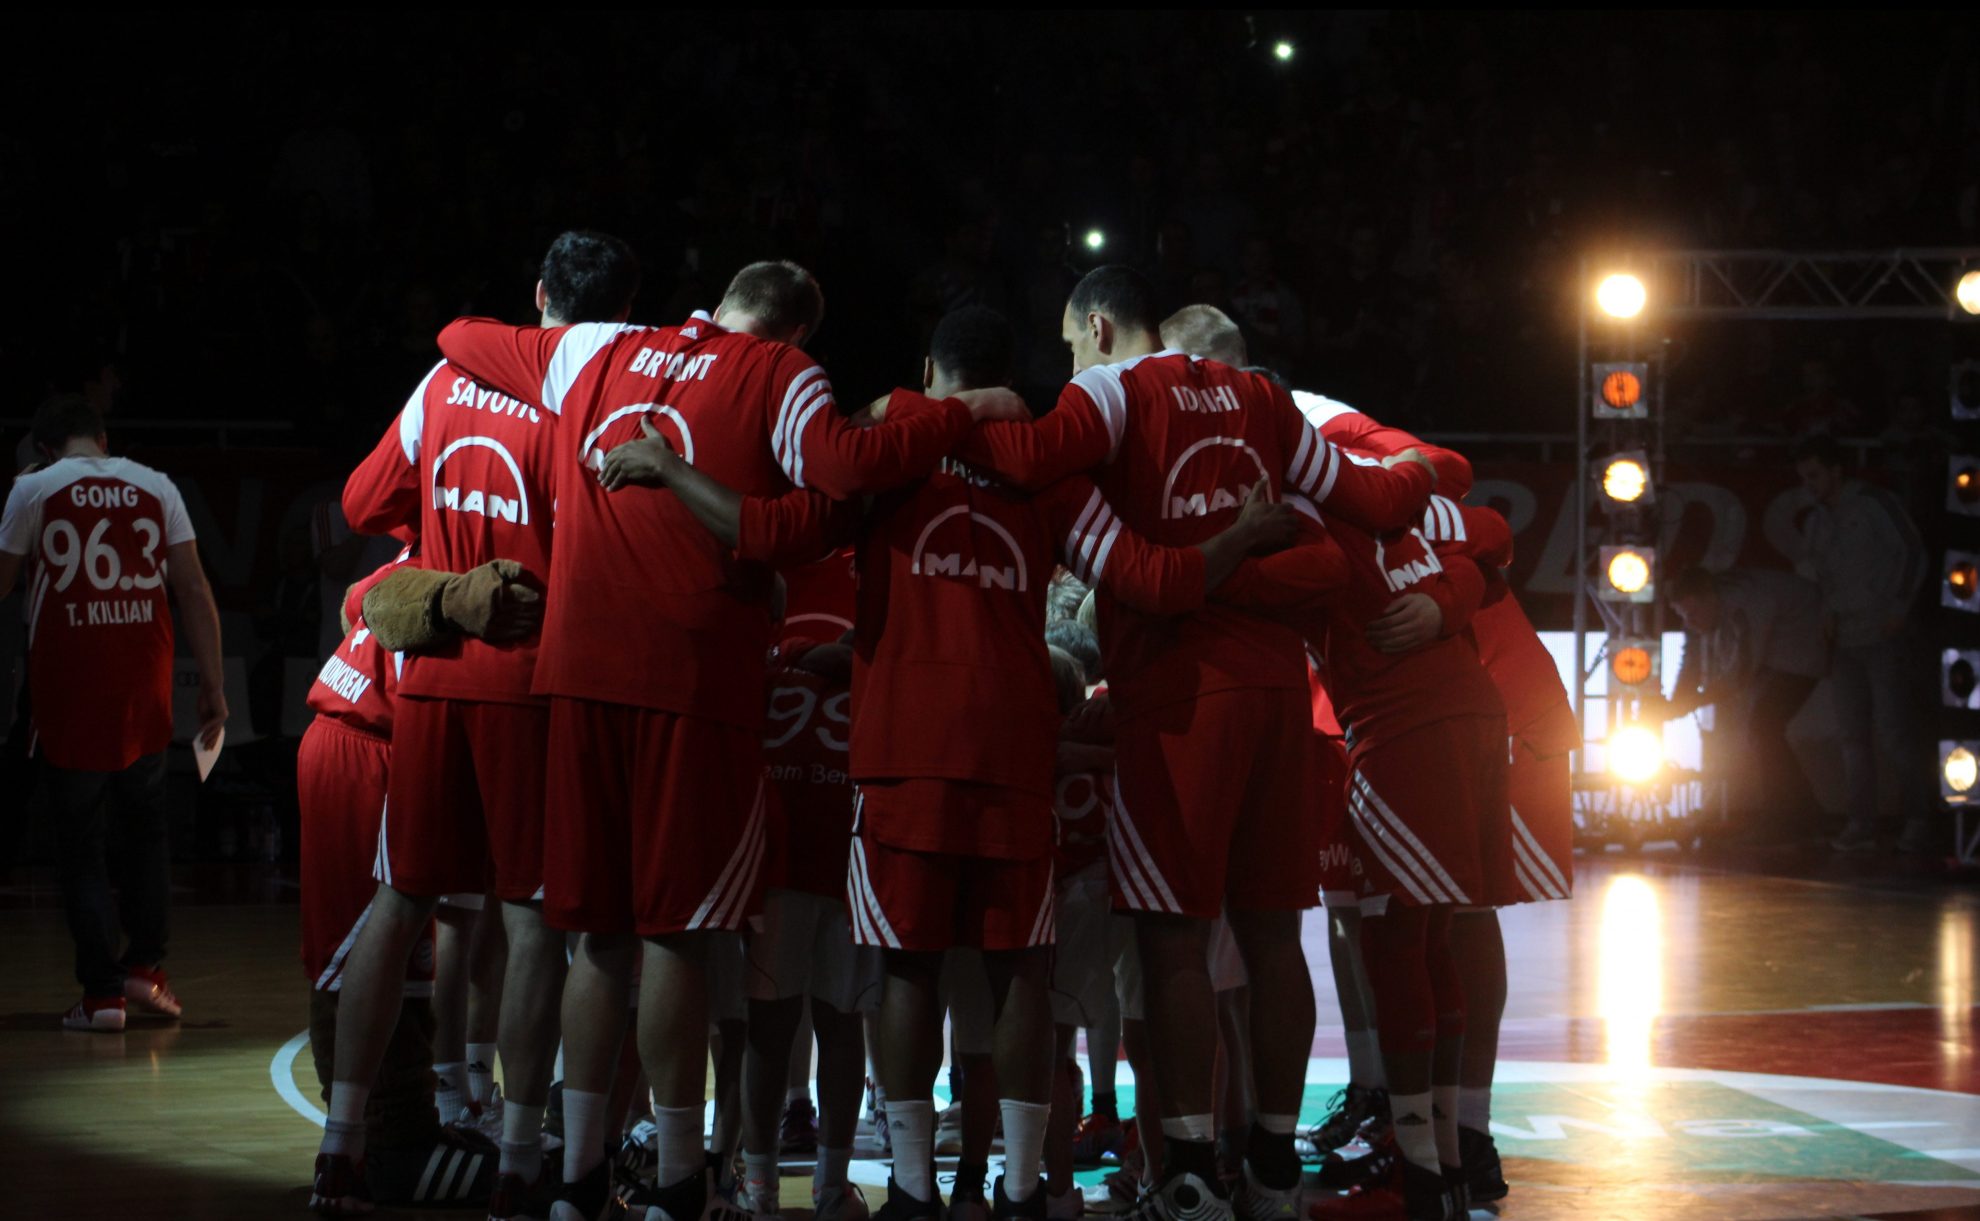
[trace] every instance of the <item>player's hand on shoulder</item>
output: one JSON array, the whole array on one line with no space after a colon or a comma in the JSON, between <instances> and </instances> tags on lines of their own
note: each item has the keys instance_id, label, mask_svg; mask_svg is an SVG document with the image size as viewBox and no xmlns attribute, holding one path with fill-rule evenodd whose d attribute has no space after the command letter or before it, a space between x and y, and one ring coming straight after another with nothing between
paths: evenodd
<instances>
[{"instance_id":1,"label":"player's hand on shoulder","mask_svg":"<svg viewBox=\"0 0 1980 1221\"><path fill-rule=\"evenodd\" d=\"M1243 532L1248 541L1247 551L1256 554L1265 554L1282 550L1296 542L1301 531L1297 512L1284 502L1273 500L1269 482L1262 478L1253 486L1250 496L1242 506L1236 528Z\"/></svg>"},{"instance_id":2,"label":"player's hand on shoulder","mask_svg":"<svg viewBox=\"0 0 1980 1221\"><path fill-rule=\"evenodd\" d=\"M1028 421L1033 417L1023 398L1007 387L993 387L959 392L952 397L965 403L970 409L973 419L979 423L990 421Z\"/></svg>"},{"instance_id":3,"label":"player's hand on shoulder","mask_svg":"<svg viewBox=\"0 0 1980 1221\"><path fill-rule=\"evenodd\" d=\"M609 492L615 492L629 486L664 487L681 460L666 439L647 417L643 416L639 422L643 437L619 444L607 453L598 476L600 484Z\"/></svg>"},{"instance_id":4,"label":"player's hand on shoulder","mask_svg":"<svg viewBox=\"0 0 1980 1221\"><path fill-rule=\"evenodd\" d=\"M1412 446L1382 459L1381 464L1384 468L1393 470L1397 466L1406 462L1412 462L1420 466L1430 474L1433 488L1438 480L1438 474L1435 467L1422 453L1418 448Z\"/></svg>"},{"instance_id":5,"label":"player's hand on shoulder","mask_svg":"<svg viewBox=\"0 0 1980 1221\"><path fill-rule=\"evenodd\" d=\"M1403 595L1389 604L1383 615L1370 623L1366 630L1368 642L1380 652L1391 654L1407 653L1426 646L1439 638L1443 628L1443 613L1438 604L1426 594L1417 592Z\"/></svg>"}]
</instances>

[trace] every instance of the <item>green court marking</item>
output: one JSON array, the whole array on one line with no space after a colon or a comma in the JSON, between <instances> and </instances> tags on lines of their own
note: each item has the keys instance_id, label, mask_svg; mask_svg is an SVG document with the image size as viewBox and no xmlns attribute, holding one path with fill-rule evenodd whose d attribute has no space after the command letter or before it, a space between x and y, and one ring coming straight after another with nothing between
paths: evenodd
<instances>
[{"instance_id":1,"label":"green court marking","mask_svg":"<svg viewBox=\"0 0 1980 1221\"><path fill-rule=\"evenodd\" d=\"M1638 1086L1520 1083L1497 1086L1493 1102L1493 1133L1504 1156L1587 1163L1612 1160L1620 1143L1626 1144L1632 1167L1654 1177L1660 1172L1671 1181L1792 1180L1837 1180L1874 1182L1980 1180L1980 1175L1873 1136L1715 1082L1651 1082Z\"/></svg>"},{"instance_id":2,"label":"green court marking","mask_svg":"<svg viewBox=\"0 0 1980 1221\"><path fill-rule=\"evenodd\" d=\"M1655 1081L1637 1085L1606 1083L1501 1083L1493 1093L1493 1133L1504 1157L1598 1166L1615 1161L1625 1148L1633 1174L1670 1182L1840 1181L1881 1182L1980 1180L1979 1173L1731 1087L1711 1082ZM1338 1085L1309 1083L1302 1101L1301 1129L1322 1120ZM1123 1115L1133 1113L1133 1088L1123 1082L1117 1096ZM1081 1184L1099 1183L1115 1165L1078 1173Z\"/></svg>"}]
</instances>

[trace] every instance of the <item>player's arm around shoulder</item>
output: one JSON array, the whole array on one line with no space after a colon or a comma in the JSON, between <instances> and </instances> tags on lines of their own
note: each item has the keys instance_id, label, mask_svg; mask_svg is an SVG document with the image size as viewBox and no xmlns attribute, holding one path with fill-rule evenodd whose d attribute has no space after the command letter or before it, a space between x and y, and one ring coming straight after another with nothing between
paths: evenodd
<instances>
[{"instance_id":1,"label":"player's arm around shoulder","mask_svg":"<svg viewBox=\"0 0 1980 1221\"><path fill-rule=\"evenodd\" d=\"M1288 497L1285 502L1296 514L1297 542L1271 555L1245 558L1215 592L1216 601L1261 613L1281 615L1302 615L1324 606L1349 587L1353 579L1347 557L1338 539L1327 529L1310 503L1298 497Z\"/></svg>"}]
</instances>

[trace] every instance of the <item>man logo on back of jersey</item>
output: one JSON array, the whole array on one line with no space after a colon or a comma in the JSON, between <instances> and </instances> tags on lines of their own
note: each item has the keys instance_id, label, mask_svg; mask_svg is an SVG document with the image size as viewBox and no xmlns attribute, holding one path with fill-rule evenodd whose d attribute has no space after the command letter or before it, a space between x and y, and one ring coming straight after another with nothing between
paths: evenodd
<instances>
[{"instance_id":1,"label":"man logo on back of jersey","mask_svg":"<svg viewBox=\"0 0 1980 1221\"><path fill-rule=\"evenodd\" d=\"M642 403L621 407L611 412L583 439L578 456L581 464L592 471L602 471L605 453L614 446L599 444L603 435L622 419L650 414L658 418L655 425L683 460L692 465L695 457L695 446L691 430L682 413L668 404ZM637 440L643 434L636 429L626 440ZM672 435L668 431L667 424L672 424Z\"/></svg>"},{"instance_id":2,"label":"man logo on back of jersey","mask_svg":"<svg viewBox=\"0 0 1980 1221\"><path fill-rule=\"evenodd\" d=\"M1420 529L1413 528L1409 532L1424 553L1419 557L1407 558L1393 568L1389 564L1384 544L1379 537L1375 540L1377 564L1391 592L1400 593L1412 585L1441 573L1443 569L1441 562Z\"/></svg>"},{"instance_id":3,"label":"man logo on back of jersey","mask_svg":"<svg viewBox=\"0 0 1980 1221\"><path fill-rule=\"evenodd\" d=\"M434 463L432 495L434 509L479 514L493 521L504 521L527 526L530 520L528 495L519 465L510 452L498 439L482 436L467 436L455 440L444 449ZM442 472L451 457L469 448L484 448L494 452L513 480L513 495L505 496L491 489L464 487L458 482L450 485L443 482Z\"/></svg>"},{"instance_id":4,"label":"man logo on back of jersey","mask_svg":"<svg viewBox=\"0 0 1980 1221\"><path fill-rule=\"evenodd\" d=\"M1241 508L1250 497L1257 480L1269 478L1265 464L1256 450L1240 438L1217 436L1200 440L1185 449L1168 473L1161 502L1163 519L1168 520L1209 516L1227 509ZM1218 456L1224 447L1236 448L1247 458L1255 473L1243 473L1234 480L1205 490L1193 490L1184 477L1185 469L1200 457L1206 459ZM1217 471L1217 478L1231 481L1232 473Z\"/></svg>"},{"instance_id":5,"label":"man logo on back of jersey","mask_svg":"<svg viewBox=\"0 0 1980 1221\"><path fill-rule=\"evenodd\" d=\"M920 575L955 578L976 583L980 588L1021 592L1028 591L1028 568L1017 542L1004 526L987 516L975 512L966 505L956 505L944 510L929 521L917 538L912 554L911 572ZM974 554L974 542L985 536L973 530L968 535L971 545L964 547L961 523L942 532L945 537L931 542L940 527L959 518L1001 540L1008 552L1009 564L986 562Z\"/></svg>"}]
</instances>

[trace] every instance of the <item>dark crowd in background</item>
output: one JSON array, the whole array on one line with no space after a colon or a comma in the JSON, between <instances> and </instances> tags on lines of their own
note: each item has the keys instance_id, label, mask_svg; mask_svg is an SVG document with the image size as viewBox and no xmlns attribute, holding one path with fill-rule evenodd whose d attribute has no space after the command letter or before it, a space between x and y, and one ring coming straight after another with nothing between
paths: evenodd
<instances>
[{"instance_id":1,"label":"dark crowd in background","mask_svg":"<svg viewBox=\"0 0 1980 1221\"><path fill-rule=\"evenodd\" d=\"M1882 21L1873 54L1859 18L1698 13L1640 23L1622 15L1541 13L1458 20L1405 13L1048 14L1017 24L996 13L696 12L684 22L653 14L134 15L76 30L94 57L58 82L21 67L0 142L0 221L16 234L15 321L0 340L8 416L25 416L45 393L86 384L122 418L276 420L294 425L286 442L360 454L433 359L436 329L463 310L526 318L539 253L557 230L590 225L629 237L647 268L635 320L666 322L713 302L732 270L756 256L792 256L817 270L830 304L816 348L850 403L913 376L933 320L967 302L1006 310L1024 335L1024 389L1043 400L1067 373L1058 312L1097 229L1107 258L1154 273L1169 304L1214 301L1245 324L1254 358L1311 387L1421 431L1565 432L1572 427L1577 258L1605 247L1840 248L1980 242L1980 97L1973 21L1956 14ZM1673 335L1670 409L1684 432L1916 437L1942 417L1946 361L1941 328L1738 325Z\"/></svg>"}]
</instances>

